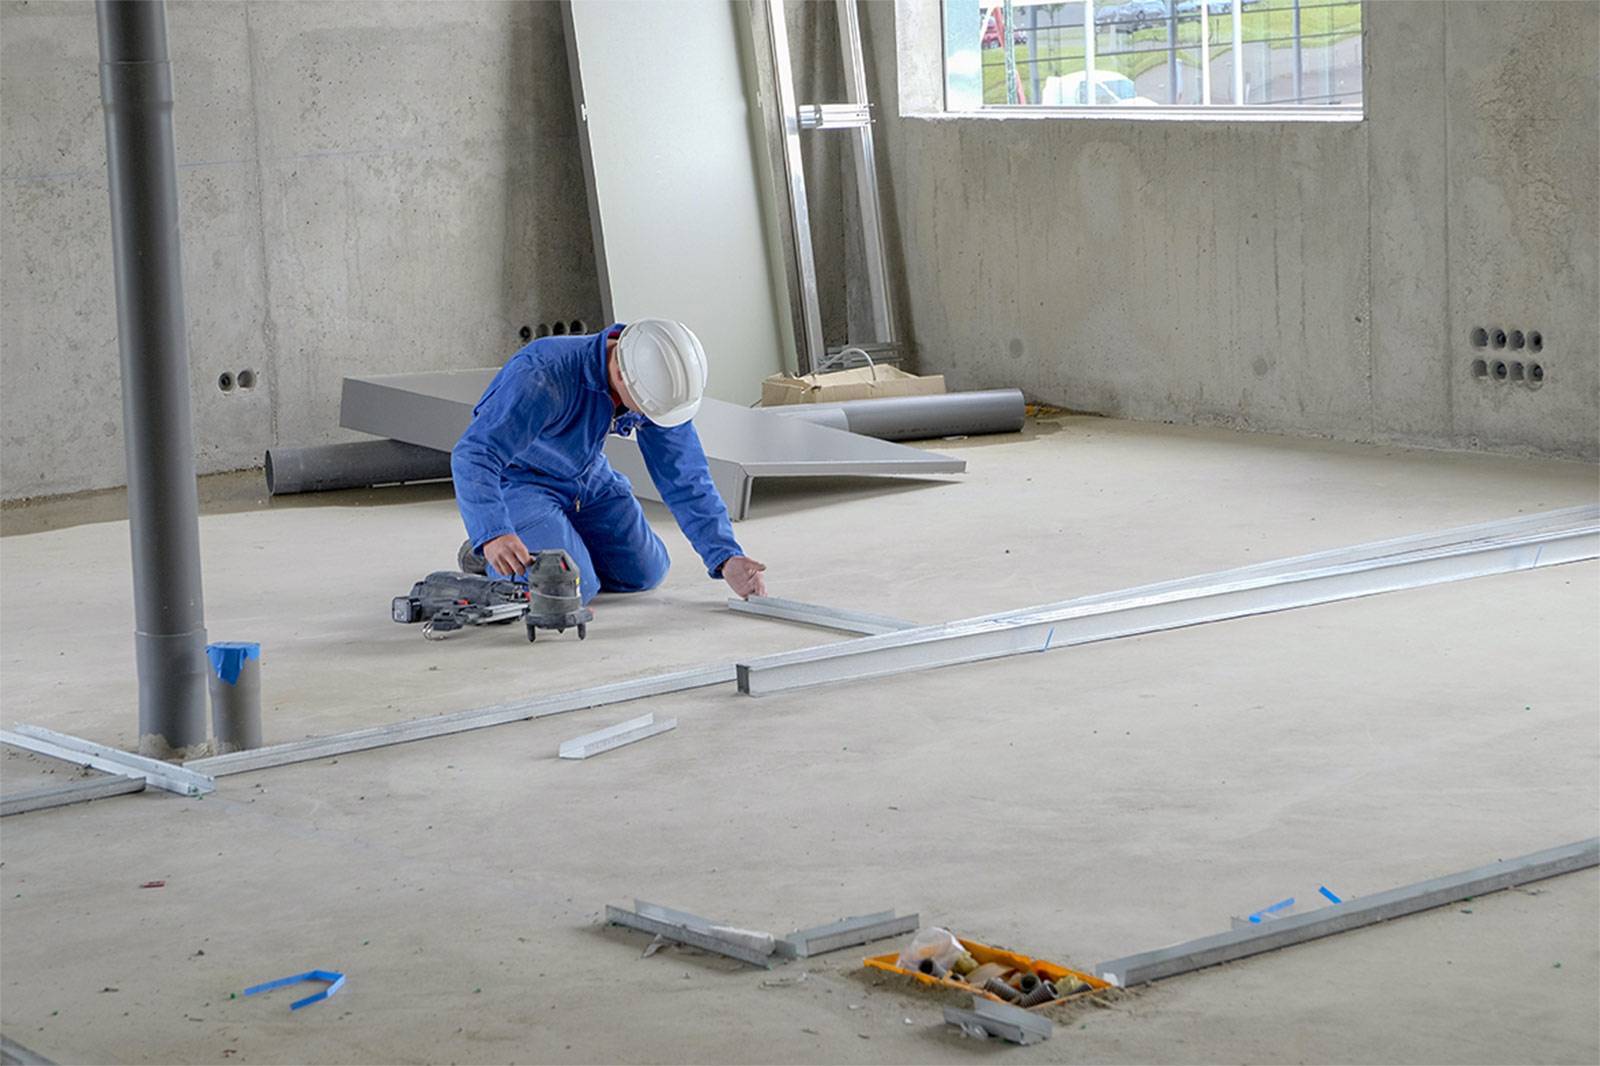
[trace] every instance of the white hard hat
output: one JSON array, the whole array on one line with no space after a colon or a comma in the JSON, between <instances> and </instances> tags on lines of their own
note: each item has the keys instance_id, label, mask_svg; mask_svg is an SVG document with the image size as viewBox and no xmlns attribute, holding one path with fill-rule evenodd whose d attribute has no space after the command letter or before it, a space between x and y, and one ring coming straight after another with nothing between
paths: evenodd
<instances>
[{"instance_id":1,"label":"white hard hat","mask_svg":"<svg viewBox=\"0 0 1600 1066\"><path fill-rule=\"evenodd\" d=\"M708 375L706 353L697 336L680 322L660 319L640 319L626 326L618 339L616 351L619 372L624 384L646 418L654 424L665 427L677 426L692 419L700 406Z\"/></svg>"}]
</instances>

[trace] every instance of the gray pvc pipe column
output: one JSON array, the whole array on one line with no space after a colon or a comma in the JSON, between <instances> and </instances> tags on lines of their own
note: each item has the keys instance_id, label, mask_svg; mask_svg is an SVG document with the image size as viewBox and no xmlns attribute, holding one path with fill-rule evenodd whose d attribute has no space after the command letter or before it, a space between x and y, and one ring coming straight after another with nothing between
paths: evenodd
<instances>
[{"instance_id":1,"label":"gray pvc pipe column","mask_svg":"<svg viewBox=\"0 0 1600 1066\"><path fill-rule=\"evenodd\" d=\"M203 752L207 741L205 638L199 548L197 491L181 266L171 80L164 3L159 0L97 0L101 90L105 116L134 587L140 752L162 759Z\"/></svg>"}]
</instances>

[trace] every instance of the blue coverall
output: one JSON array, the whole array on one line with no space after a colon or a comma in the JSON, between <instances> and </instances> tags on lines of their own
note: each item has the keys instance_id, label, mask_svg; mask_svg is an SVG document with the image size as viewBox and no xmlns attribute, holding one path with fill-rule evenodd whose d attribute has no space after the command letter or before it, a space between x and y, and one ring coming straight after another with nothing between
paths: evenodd
<instances>
[{"instance_id":1,"label":"blue coverall","mask_svg":"<svg viewBox=\"0 0 1600 1066\"><path fill-rule=\"evenodd\" d=\"M692 422L665 429L614 405L606 370L606 342L622 328L618 324L598 334L540 338L524 347L500 370L474 409L474 419L452 451L452 471L458 507L475 550L502 534L515 532L530 551L564 547L579 564L584 603L600 592L638 592L658 586L670 566L665 545L649 526L626 478L611 467L602 450L607 433L636 434L645 465L669 510L715 579L728 559L744 554L734 537L726 506L711 480L704 452Z\"/></svg>"}]
</instances>

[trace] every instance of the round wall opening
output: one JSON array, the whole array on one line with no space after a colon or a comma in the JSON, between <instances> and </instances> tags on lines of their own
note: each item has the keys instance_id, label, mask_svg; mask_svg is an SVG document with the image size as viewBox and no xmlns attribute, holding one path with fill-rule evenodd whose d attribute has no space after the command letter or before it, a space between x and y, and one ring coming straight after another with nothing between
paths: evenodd
<instances>
[{"instance_id":1,"label":"round wall opening","mask_svg":"<svg viewBox=\"0 0 1600 1066\"><path fill-rule=\"evenodd\" d=\"M583 334L587 333L586 325L583 320L572 320L569 325L569 332L572 334Z\"/></svg>"},{"instance_id":2,"label":"round wall opening","mask_svg":"<svg viewBox=\"0 0 1600 1066\"><path fill-rule=\"evenodd\" d=\"M533 331L531 327L527 325L523 325L518 332L519 337L522 341L526 342L532 339L533 335Z\"/></svg>"},{"instance_id":3,"label":"round wall opening","mask_svg":"<svg viewBox=\"0 0 1600 1066\"><path fill-rule=\"evenodd\" d=\"M1537 352L1542 351L1543 343L1542 333L1536 330L1530 332L1528 336L1528 345L1531 350Z\"/></svg>"},{"instance_id":4,"label":"round wall opening","mask_svg":"<svg viewBox=\"0 0 1600 1066\"><path fill-rule=\"evenodd\" d=\"M232 372L222 372L217 379L217 385L220 391L225 392L231 392L235 386L235 380Z\"/></svg>"},{"instance_id":5,"label":"round wall opening","mask_svg":"<svg viewBox=\"0 0 1600 1066\"><path fill-rule=\"evenodd\" d=\"M1509 334L1508 339L1509 347L1514 350L1519 350L1523 348L1524 344L1524 336L1522 331L1513 329Z\"/></svg>"},{"instance_id":6,"label":"round wall opening","mask_svg":"<svg viewBox=\"0 0 1600 1066\"><path fill-rule=\"evenodd\" d=\"M1514 361L1509 364L1509 379L1513 381L1523 381L1524 367L1522 363L1518 361Z\"/></svg>"},{"instance_id":7,"label":"round wall opening","mask_svg":"<svg viewBox=\"0 0 1600 1066\"><path fill-rule=\"evenodd\" d=\"M1537 386L1542 384L1545 379L1545 372L1541 363L1535 362L1530 362L1527 367L1527 381L1532 385Z\"/></svg>"},{"instance_id":8,"label":"round wall opening","mask_svg":"<svg viewBox=\"0 0 1600 1066\"><path fill-rule=\"evenodd\" d=\"M1509 371L1507 364L1503 361L1496 360L1492 365L1492 376L1499 381L1503 381L1507 378Z\"/></svg>"},{"instance_id":9,"label":"round wall opening","mask_svg":"<svg viewBox=\"0 0 1600 1066\"><path fill-rule=\"evenodd\" d=\"M256 376L254 371L249 369L245 369L238 372L236 378L237 385L241 389L251 389L255 387L256 383Z\"/></svg>"},{"instance_id":10,"label":"round wall opening","mask_svg":"<svg viewBox=\"0 0 1600 1066\"><path fill-rule=\"evenodd\" d=\"M1496 349L1501 349L1505 347L1507 343L1507 336L1504 330L1496 328L1491 335L1491 344Z\"/></svg>"},{"instance_id":11,"label":"round wall opening","mask_svg":"<svg viewBox=\"0 0 1600 1066\"><path fill-rule=\"evenodd\" d=\"M1473 361L1471 367L1471 371L1474 377L1480 378L1484 378L1488 376L1488 366L1486 361L1480 358Z\"/></svg>"},{"instance_id":12,"label":"round wall opening","mask_svg":"<svg viewBox=\"0 0 1600 1066\"><path fill-rule=\"evenodd\" d=\"M1477 348L1485 348L1488 344L1488 332L1482 327L1477 327L1472 330L1470 337L1472 345Z\"/></svg>"},{"instance_id":13,"label":"round wall opening","mask_svg":"<svg viewBox=\"0 0 1600 1066\"><path fill-rule=\"evenodd\" d=\"M551 329L552 335L561 336L567 334L567 327L565 323L558 321L552 325Z\"/></svg>"}]
</instances>

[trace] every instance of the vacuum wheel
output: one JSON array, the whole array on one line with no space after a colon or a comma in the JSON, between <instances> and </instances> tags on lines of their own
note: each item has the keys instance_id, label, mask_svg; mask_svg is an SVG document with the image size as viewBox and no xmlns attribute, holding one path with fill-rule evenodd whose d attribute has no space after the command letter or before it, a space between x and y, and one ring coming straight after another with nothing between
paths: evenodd
<instances>
[{"instance_id":1,"label":"vacuum wheel","mask_svg":"<svg viewBox=\"0 0 1600 1066\"><path fill-rule=\"evenodd\" d=\"M536 639L536 627L534 623L529 620L526 624L526 628L527 638L529 642L534 642Z\"/></svg>"},{"instance_id":2,"label":"vacuum wheel","mask_svg":"<svg viewBox=\"0 0 1600 1066\"><path fill-rule=\"evenodd\" d=\"M580 641L586 639L587 627L586 623L579 623L576 627L577 634Z\"/></svg>"}]
</instances>

